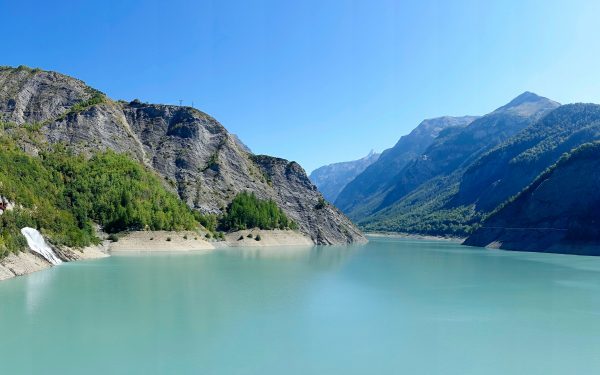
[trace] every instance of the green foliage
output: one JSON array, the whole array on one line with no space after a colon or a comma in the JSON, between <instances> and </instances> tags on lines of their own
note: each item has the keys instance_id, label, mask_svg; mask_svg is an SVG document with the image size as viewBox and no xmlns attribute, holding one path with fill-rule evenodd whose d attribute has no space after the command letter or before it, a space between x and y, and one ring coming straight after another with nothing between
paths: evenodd
<instances>
[{"instance_id":1,"label":"green foliage","mask_svg":"<svg viewBox=\"0 0 600 375\"><path fill-rule=\"evenodd\" d=\"M204 168L201 169L201 172L205 172L209 169L216 171L218 171L219 166L218 157L218 152L215 152L215 153L211 155Z\"/></svg>"},{"instance_id":2,"label":"green foliage","mask_svg":"<svg viewBox=\"0 0 600 375\"><path fill-rule=\"evenodd\" d=\"M218 223L218 219L217 215L211 214L204 215L197 211L194 211L194 214L197 221L207 230L212 233L216 233Z\"/></svg>"},{"instance_id":3,"label":"green foliage","mask_svg":"<svg viewBox=\"0 0 600 375\"><path fill-rule=\"evenodd\" d=\"M93 106L104 103L108 101L107 97L101 92L92 88L88 88L86 92L91 95L89 99L81 101L82 102L77 103L71 107L68 111L59 116L58 120L64 119L66 117L71 114L78 113L83 111Z\"/></svg>"},{"instance_id":4,"label":"green foliage","mask_svg":"<svg viewBox=\"0 0 600 375\"><path fill-rule=\"evenodd\" d=\"M254 193L241 192L237 195L228 207L226 213L221 220L221 227L225 230L240 230L252 228L269 229L278 229L295 228L295 223L287 218L283 211L277 205L273 200L262 200L257 198Z\"/></svg>"},{"instance_id":5,"label":"green foliage","mask_svg":"<svg viewBox=\"0 0 600 375\"><path fill-rule=\"evenodd\" d=\"M450 203L458 188L460 174L447 177L435 178L424 184L416 191L410 194L399 202L385 210L358 223L362 228L369 231L376 231L410 233L440 236L464 237L470 234L479 223L482 215L475 209L474 205L461 205L453 207Z\"/></svg>"},{"instance_id":6,"label":"green foliage","mask_svg":"<svg viewBox=\"0 0 600 375\"><path fill-rule=\"evenodd\" d=\"M326 207L328 203L327 203L323 197L319 197L319 199L317 205L316 204L315 209L320 210Z\"/></svg>"},{"instance_id":7,"label":"green foliage","mask_svg":"<svg viewBox=\"0 0 600 375\"><path fill-rule=\"evenodd\" d=\"M73 154L61 146L41 153L39 158L25 154L9 138L1 137L0 142L0 195L17 204L17 208L0 216L0 257L9 251L16 252L27 247L19 228L27 226L39 229L54 244L75 247L82 247L99 241L94 234L92 222L100 223L109 233L132 229L173 230L193 229L198 225L191 210L174 195L165 190L156 176L128 157L111 152L98 153L89 159Z\"/></svg>"},{"instance_id":8,"label":"green foliage","mask_svg":"<svg viewBox=\"0 0 600 375\"><path fill-rule=\"evenodd\" d=\"M81 156L74 156L64 149L57 149L52 152L41 155L45 163L61 174L66 186L66 198L81 226L92 220L101 224L107 232L112 233L127 230L164 230L173 231L195 228L197 223L193 214L183 202L163 188L158 178L139 164L125 156L109 151L97 154L88 160Z\"/></svg>"}]
</instances>

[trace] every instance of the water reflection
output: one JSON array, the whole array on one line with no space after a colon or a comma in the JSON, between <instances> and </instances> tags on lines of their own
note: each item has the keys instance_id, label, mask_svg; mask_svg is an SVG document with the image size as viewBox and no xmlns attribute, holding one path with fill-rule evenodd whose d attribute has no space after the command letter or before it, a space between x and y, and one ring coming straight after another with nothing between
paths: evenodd
<instances>
[{"instance_id":1,"label":"water reflection","mask_svg":"<svg viewBox=\"0 0 600 375\"><path fill-rule=\"evenodd\" d=\"M229 256L239 257L243 259L260 260L294 261L295 262L299 261L304 262L317 269L333 269L342 265L360 250L360 246L299 246L297 247L268 247L246 248L234 248L219 250L221 252Z\"/></svg>"},{"instance_id":2,"label":"water reflection","mask_svg":"<svg viewBox=\"0 0 600 375\"><path fill-rule=\"evenodd\" d=\"M28 314L34 313L42 302L47 298L47 295L51 290L56 273L54 269L49 269L34 273L24 277L25 287L25 298L26 310Z\"/></svg>"}]
</instances>

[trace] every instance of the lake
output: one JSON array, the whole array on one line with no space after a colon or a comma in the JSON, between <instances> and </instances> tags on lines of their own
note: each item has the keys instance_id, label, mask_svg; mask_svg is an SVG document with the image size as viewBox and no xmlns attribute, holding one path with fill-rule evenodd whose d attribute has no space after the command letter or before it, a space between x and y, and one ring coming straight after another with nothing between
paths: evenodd
<instances>
[{"instance_id":1,"label":"lake","mask_svg":"<svg viewBox=\"0 0 600 375\"><path fill-rule=\"evenodd\" d=\"M507 252L464 247L451 242L379 238L372 238L369 245L350 247L278 248L220 250L210 253L119 255L99 260L68 263L40 272L0 283L0 374L303 374L583 374L600 373L600 258L547 254Z\"/></svg>"}]
</instances>

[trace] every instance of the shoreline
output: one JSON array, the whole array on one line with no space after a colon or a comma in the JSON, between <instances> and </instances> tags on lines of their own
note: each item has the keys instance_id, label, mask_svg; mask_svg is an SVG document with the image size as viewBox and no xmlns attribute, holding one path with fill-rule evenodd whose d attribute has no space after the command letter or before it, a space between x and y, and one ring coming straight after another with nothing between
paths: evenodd
<instances>
[{"instance_id":1,"label":"shoreline","mask_svg":"<svg viewBox=\"0 0 600 375\"><path fill-rule=\"evenodd\" d=\"M364 232L365 236L369 237L390 238L397 238L412 239L421 240L444 241L460 243L465 242L466 237L439 236L429 235L424 235L407 233L389 232Z\"/></svg>"},{"instance_id":2,"label":"shoreline","mask_svg":"<svg viewBox=\"0 0 600 375\"><path fill-rule=\"evenodd\" d=\"M66 262L89 259L99 259L120 254L152 253L207 252L221 249L238 248L254 248L284 246L289 247L299 247L314 246L312 240L307 236L297 231L287 230L271 230L249 229L226 234L224 240L209 240L204 237L206 233L190 231L173 232L163 231L143 231L129 232L119 235L117 241L104 240L101 244L80 249L74 249L66 247L54 248L58 256ZM31 251L17 253L12 253L0 260L0 281L6 280L44 270L54 266L45 259Z\"/></svg>"},{"instance_id":3,"label":"shoreline","mask_svg":"<svg viewBox=\"0 0 600 375\"><path fill-rule=\"evenodd\" d=\"M27 275L35 272L45 270L54 266L45 259L28 250L28 252L21 252L17 254L12 253L0 260L0 281L11 279L15 277ZM66 247L57 250L56 252L62 260L68 262L80 260L95 259L104 258L110 256L107 252L108 246L107 241L103 241L100 245L90 246L80 249L73 249Z\"/></svg>"}]
</instances>

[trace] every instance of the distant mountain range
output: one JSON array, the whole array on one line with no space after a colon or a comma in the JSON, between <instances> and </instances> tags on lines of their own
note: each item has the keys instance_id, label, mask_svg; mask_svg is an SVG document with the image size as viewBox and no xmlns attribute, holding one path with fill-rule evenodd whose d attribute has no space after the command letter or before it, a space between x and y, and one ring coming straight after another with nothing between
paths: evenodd
<instances>
[{"instance_id":1,"label":"distant mountain range","mask_svg":"<svg viewBox=\"0 0 600 375\"><path fill-rule=\"evenodd\" d=\"M600 140L600 106L593 104L577 104L563 105L530 92L526 92L486 116L447 120L435 119L442 131L409 143L405 140L422 127L423 123L391 149L384 151L379 159L345 186L334 203L366 230L449 236L469 237L466 244L518 250L600 254L597 231L594 226L600 218L597 195L600 188L594 169L600 159L599 147L594 143ZM390 154L407 157L391 158Z\"/></svg>"},{"instance_id":2,"label":"distant mountain range","mask_svg":"<svg viewBox=\"0 0 600 375\"><path fill-rule=\"evenodd\" d=\"M444 117L425 120L409 134L400 138L396 145L390 149L384 151L379 159L345 186L335 201L336 205L354 219L360 219L376 211L381 205L387 194L395 185L396 172L400 171L425 151L440 135L445 136L447 128L459 129L471 123L477 117L469 116L463 117Z\"/></svg>"},{"instance_id":3,"label":"distant mountain range","mask_svg":"<svg viewBox=\"0 0 600 375\"><path fill-rule=\"evenodd\" d=\"M312 172L309 176L311 180L318 188L323 195L329 202L333 202L337 199L338 195L347 184L353 180L369 166L378 160L380 155L372 150L368 155L360 159L352 161L336 163L320 167Z\"/></svg>"}]
</instances>

